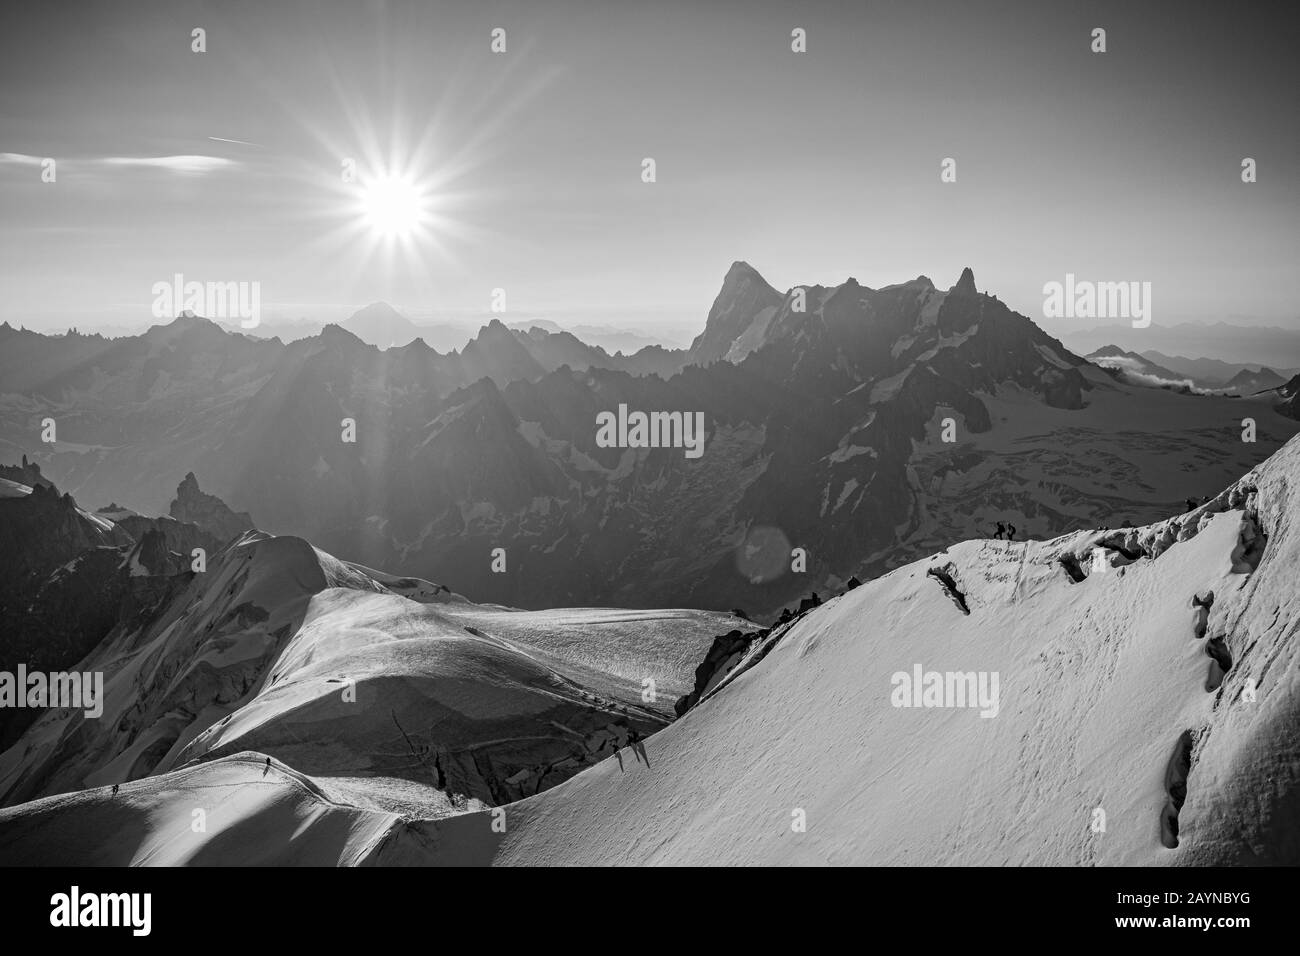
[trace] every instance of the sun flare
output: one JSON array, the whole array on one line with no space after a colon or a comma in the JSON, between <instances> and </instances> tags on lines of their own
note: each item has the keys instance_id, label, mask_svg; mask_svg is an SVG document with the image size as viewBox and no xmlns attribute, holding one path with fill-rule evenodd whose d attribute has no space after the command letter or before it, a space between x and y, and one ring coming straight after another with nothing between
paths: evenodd
<instances>
[{"instance_id":1,"label":"sun flare","mask_svg":"<svg viewBox=\"0 0 1300 956\"><path fill-rule=\"evenodd\" d=\"M406 239L411 237L426 219L428 199L414 182L399 176L386 174L375 178L363 186L361 201L365 221L374 236L381 239Z\"/></svg>"},{"instance_id":2,"label":"sun flare","mask_svg":"<svg viewBox=\"0 0 1300 956\"><path fill-rule=\"evenodd\" d=\"M430 271L455 260L457 247L475 237L475 230L461 217L467 204L480 196L456 184L477 163L476 155L441 146L432 128L419 132L397 122L385 146L368 121L356 120L347 141L336 141L317 131L323 157L343 157L337 166L331 161L304 162L302 174L318 188L310 207L304 202L303 215L322 223L314 247L336 267L345 269L354 281L379 273L393 280L401 274L428 283Z\"/></svg>"}]
</instances>

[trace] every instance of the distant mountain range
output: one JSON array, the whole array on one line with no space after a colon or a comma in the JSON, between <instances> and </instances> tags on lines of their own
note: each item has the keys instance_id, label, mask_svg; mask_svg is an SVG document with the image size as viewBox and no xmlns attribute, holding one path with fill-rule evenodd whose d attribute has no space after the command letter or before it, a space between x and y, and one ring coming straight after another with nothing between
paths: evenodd
<instances>
[{"instance_id":1,"label":"distant mountain range","mask_svg":"<svg viewBox=\"0 0 1300 956\"><path fill-rule=\"evenodd\" d=\"M375 302L359 310L338 325L367 343L383 349L406 346L418 338L435 350L446 352L464 349L484 324L476 317L467 316L434 323L416 323L387 303ZM611 353L622 352L629 355L645 347L671 348L670 339L617 327L577 323L567 328L550 319L536 318L506 322L510 329L526 331L535 327L554 334L570 333L588 344ZM286 343L316 336L330 323L303 319L290 322L265 321L250 331L235 323L217 322L224 330L257 338L277 338ZM112 337L119 337L125 333L120 328L112 333Z\"/></svg>"},{"instance_id":2,"label":"distant mountain range","mask_svg":"<svg viewBox=\"0 0 1300 956\"><path fill-rule=\"evenodd\" d=\"M1189 358L1181 356L1166 355L1156 350L1147 350L1141 353L1145 357L1178 373L1196 378L1210 387L1226 384L1243 372L1247 373L1264 371L1285 379L1300 373L1300 368L1278 367L1271 369L1261 363L1232 363L1210 358Z\"/></svg>"},{"instance_id":3,"label":"distant mountain range","mask_svg":"<svg viewBox=\"0 0 1300 956\"><path fill-rule=\"evenodd\" d=\"M630 355L644 348L656 346L668 349L674 348L669 339L607 326L583 324L574 325L566 329L553 321L541 319L507 323L510 328L526 331L535 327L556 334L567 332L588 344L601 348L610 353L621 352Z\"/></svg>"},{"instance_id":4,"label":"distant mountain range","mask_svg":"<svg viewBox=\"0 0 1300 956\"><path fill-rule=\"evenodd\" d=\"M1211 365L1205 360L1194 361L1165 356L1157 352L1138 353L1127 352L1117 346L1109 345L1088 354L1089 360L1120 375L1124 380L1137 385L1173 389L1202 394L1214 393L1227 395L1248 396L1278 389L1297 373L1290 371L1285 376L1265 366L1246 366L1217 362ZM1190 366L1198 371L1186 371ZM1174 370L1173 365L1183 370Z\"/></svg>"},{"instance_id":5,"label":"distant mountain range","mask_svg":"<svg viewBox=\"0 0 1300 956\"><path fill-rule=\"evenodd\" d=\"M1145 328L1133 328L1131 324L1119 324L1072 330L1063 334L1063 341L1077 353L1086 354L1109 345L1140 354L1160 353L1151 357L1160 364L1184 373L1226 380L1243 366L1267 365L1277 370L1300 371L1300 331L1285 328L1221 323L1203 324L1186 323L1164 326L1153 324ZM1198 359L1180 360L1176 356L1207 357L1210 361L1204 365L1196 364ZM1225 374L1216 363L1225 363L1236 367ZM1183 360L1194 364L1184 366Z\"/></svg>"},{"instance_id":6,"label":"distant mountain range","mask_svg":"<svg viewBox=\"0 0 1300 956\"><path fill-rule=\"evenodd\" d=\"M1153 519L1244 472L1300 429L1285 387L1248 399L1137 387L1083 358L990 295L979 293L969 269L946 291L925 277L875 290L855 282L776 291L751 266L738 261L728 270L702 331L687 350L647 348L615 356L566 332L489 323L459 352L439 353L420 340L381 350L338 325L289 344L234 334L192 316L123 340L73 334L52 337L0 327L0 446L27 456L79 500L158 513L188 473L265 532L300 535L346 559L440 582L476 600L530 608L569 605L734 608L769 613L797 596L883 571L1004 521L1023 537ZM610 447L597 441L597 416L622 410L702 414L707 442L699 460L667 447ZM355 323L372 334L411 331L385 307L370 307ZM1257 419L1257 443L1241 442L1242 420ZM55 443L39 440L46 417L58 423Z\"/></svg>"},{"instance_id":7,"label":"distant mountain range","mask_svg":"<svg viewBox=\"0 0 1300 956\"><path fill-rule=\"evenodd\" d=\"M734 263L691 347L612 354L562 330L488 323L460 351L437 352L419 338L382 350L338 325L292 343L251 338L190 315L127 340L0 330L0 442L15 452L0 477L0 858L12 865L619 863L639 846L650 863L832 863L1094 865L1294 864L1298 708L1294 694L1300 377L1240 368L1215 389L1113 344L1084 359L977 287L970 269L945 291L925 277L875 290L855 282L776 291L751 266ZM372 335L409 332L387 307L370 307L353 324ZM793 806L831 835L791 843ZM672 420L702 422L703 445L631 437L672 439ZM1086 838L1096 807L1107 809L1105 839ZM938 794L918 817L915 794Z\"/></svg>"}]
</instances>

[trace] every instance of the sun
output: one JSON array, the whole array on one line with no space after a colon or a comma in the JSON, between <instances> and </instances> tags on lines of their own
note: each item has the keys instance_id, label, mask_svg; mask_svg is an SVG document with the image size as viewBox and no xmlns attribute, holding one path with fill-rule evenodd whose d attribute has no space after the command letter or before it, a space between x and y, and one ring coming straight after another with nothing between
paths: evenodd
<instances>
[{"instance_id":1,"label":"sun","mask_svg":"<svg viewBox=\"0 0 1300 956\"><path fill-rule=\"evenodd\" d=\"M348 272L354 282L379 274L391 280L430 283L431 270L456 261L458 247L478 239L479 233L458 214L482 194L458 184L478 164L473 153L463 154L440 143L432 126L421 133L397 123L386 148L368 123L356 120L347 140L336 140L319 130L311 130L321 146L320 156L301 162L301 177L313 185L312 194L302 193L300 207L302 217L320 224L312 249Z\"/></svg>"},{"instance_id":2,"label":"sun","mask_svg":"<svg viewBox=\"0 0 1300 956\"><path fill-rule=\"evenodd\" d=\"M361 203L364 221L375 238L389 240L396 239L407 240L422 227L428 214L428 197L411 179L391 174L383 174L363 184Z\"/></svg>"},{"instance_id":3,"label":"sun","mask_svg":"<svg viewBox=\"0 0 1300 956\"><path fill-rule=\"evenodd\" d=\"M317 214L333 219L334 227L320 238L324 248L336 251L347 249L346 258L360 274L376 267L390 272L426 269L431 259L446 257L447 242L463 234L463 227L449 212L458 200L447 189L446 177L425 152L409 155L396 151L385 161L376 154L368 157L360 170L351 159L343 166L343 176L332 175L327 186L337 201L324 204Z\"/></svg>"}]
</instances>

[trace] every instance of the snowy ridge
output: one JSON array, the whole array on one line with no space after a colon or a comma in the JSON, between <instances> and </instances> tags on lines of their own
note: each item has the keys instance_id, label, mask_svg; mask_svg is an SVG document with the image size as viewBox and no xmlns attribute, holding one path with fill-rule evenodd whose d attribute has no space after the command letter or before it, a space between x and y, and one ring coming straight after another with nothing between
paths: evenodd
<instances>
[{"instance_id":1,"label":"snowy ridge","mask_svg":"<svg viewBox=\"0 0 1300 956\"><path fill-rule=\"evenodd\" d=\"M256 737L223 720L212 731L230 739L206 761L125 784L117 796L103 786L0 810L0 853L5 859L112 863L223 862L383 864L924 864L1155 865L1297 863L1294 807L1300 788L1300 660L1295 653L1300 604L1293 578L1300 555L1300 438L1200 508L1146 527L1081 531L1045 542L967 541L860 586L750 641L739 631L717 653L731 672L710 678L701 701L639 748L623 745L567 781L489 812L473 800L450 806L413 782L394 797L392 766L371 780L330 776L328 751L297 751L318 762L316 775L261 760ZM424 605L390 594L334 588L317 593L295 640L277 660L272 686L295 687L322 649L311 624L350 607L352 635L369 632L382 605L397 601L410 635L394 632L391 614L373 639L383 646L408 646L424 620L445 619L459 604ZM899 693L898 677L921 671L969 675L998 690L992 708ZM518 666L539 667L566 654L563 642L505 640L464 624L462 641L491 654L522 650ZM374 753L381 720L335 720L324 738ZM190 832L189 811L218 792L227 793L218 834ZM239 721L271 727L255 710L296 714L261 695ZM52 833L118 833L112 841L48 841ZM265 834L264 841L222 840L232 827ZM344 648L358 645L332 626L321 636ZM409 682L432 679L425 668L399 668ZM511 612L477 609L480 623ZM481 674L506 674L500 661Z\"/></svg>"},{"instance_id":2,"label":"snowy ridge","mask_svg":"<svg viewBox=\"0 0 1300 956\"><path fill-rule=\"evenodd\" d=\"M106 675L103 720L64 710L46 711L0 759L0 797L6 804L92 787L124 783L255 750L322 779L340 777L368 781L345 789L366 792L367 805L392 806L384 791L400 789L403 812L436 815L515 800L558 782L608 753L634 730L647 734L669 722L673 701L689 689L691 670L716 633L746 623L728 614L695 610L633 611L582 608L527 612L472 603L431 582L387 575L339 560L299 539L250 531L214 559L205 573L192 575L157 613L141 624L115 629L78 667ZM648 701L643 694L648 678L656 692Z\"/></svg>"},{"instance_id":3,"label":"snowy ridge","mask_svg":"<svg viewBox=\"0 0 1300 956\"><path fill-rule=\"evenodd\" d=\"M503 864L997 864L1084 865L1297 863L1293 809L1300 777L1300 666L1294 646L1300 603L1292 578L1299 556L1300 441L1296 441L1206 506L1142 530L1081 532L1046 542L969 541L857 588L800 619L760 661L647 744L648 763L607 761L540 796L506 808L507 831L494 835L483 816L404 826L379 850L375 863L473 862ZM941 671L997 671L1001 678L1000 712L988 720L971 710L892 707L890 676L918 665ZM1073 580L1061 558L1089 554L1101 546L1106 570ZM971 612L962 615L933 569L948 568ZM1190 769L1179 784L1178 745L1190 739ZM1172 840L1166 817L1180 785L1184 792ZM1225 678L1215 653L1217 637L1233 658ZM1191 598L1216 594L1204 620ZM806 814L806 833L791 830L794 812Z\"/></svg>"}]
</instances>

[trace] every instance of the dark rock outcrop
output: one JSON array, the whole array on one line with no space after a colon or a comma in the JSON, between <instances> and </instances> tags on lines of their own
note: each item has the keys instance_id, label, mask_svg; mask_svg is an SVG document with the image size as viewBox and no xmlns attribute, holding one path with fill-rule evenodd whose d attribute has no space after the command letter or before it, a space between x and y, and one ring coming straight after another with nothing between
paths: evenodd
<instances>
[{"instance_id":1,"label":"dark rock outcrop","mask_svg":"<svg viewBox=\"0 0 1300 956\"><path fill-rule=\"evenodd\" d=\"M5 479L33 488L40 486L52 489L55 487L53 483L43 476L39 465L28 461L27 456L23 453L20 465L0 465L0 479Z\"/></svg>"},{"instance_id":2,"label":"dark rock outcrop","mask_svg":"<svg viewBox=\"0 0 1300 956\"><path fill-rule=\"evenodd\" d=\"M715 638L704 659L695 669L695 685L691 692L678 699L674 707L675 713L679 717L692 707L724 676L739 662L757 639L768 631L748 632L734 630Z\"/></svg>"},{"instance_id":3,"label":"dark rock outcrop","mask_svg":"<svg viewBox=\"0 0 1300 956\"><path fill-rule=\"evenodd\" d=\"M978 294L976 287L972 269L966 266L963 270L957 283L951 288L950 293L954 295L972 297Z\"/></svg>"},{"instance_id":4,"label":"dark rock outcrop","mask_svg":"<svg viewBox=\"0 0 1300 956\"><path fill-rule=\"evenodd\" d=\"M796 611L784 607L775 624L769 628L748 632L734 630L715 638L703 661L696 667L694 688L675 702L674 713L679 718L727 681L762 660L785 635L793 623L823 604L822 599L814 592L801 600ZM860 585L855 576L846 590Z\"/></svg>"},{"instance_id":5,"label":"dark rock outcrop","mask_svg":"<svg viewBox=\"0 0 1300 956\"><path fill-rule=\"evenodd\" d=\"M177 580L187 579L188 562L168 549L166 535L150 529L137 542L124 528L81 510L69 494L60 495L52 486L37 483L30 494L0 499L0 670L12 672L20 662L30 671L54 672L70 668L89 653L124 618L150 610L164 600ZM9 745L41 712L35 708L0 709L0 750Z\"/></svg>"},{"instance_id":6,"label":"dark rock outcrop","mask_svg":"<svg viewBox=\"0 0 1300 956\"><path fill-rule=\"evenodd\" d=\"M1278 413L1293 419L1300 420L1300 373L1278 389L1278 393L1282 400L1276 407Z\"/></svg>"},{"instance_id":7,"label":"dark rock outcrop","mask_svg":"<svg viewBox=\"0 0 1300 956\"><path fill-rule=\"evenodd\" d=\"M250 530L256 530L251 517L247 512L234 512L217 496L201 492L194 472L189 472L177 488L177 497L170 505L170 516L178 521L194 525L210 534L224 544Z\"/></svg>"},{"instance_id":8,"label":"dark rock outcrop","mask_svg":"<svg viewBox=\"0 0 1300 956\"><path fill-rule=\"evenodd\" d=\"M152 531L161 536L166 550L189 558L195 548L202 548L209 558L218 553L227 542L195 524L182 521L170 516L150 517L135 515L116 520L117 526L127 532L133 540L139 541Z\"/></svg>"}]
</instances>

